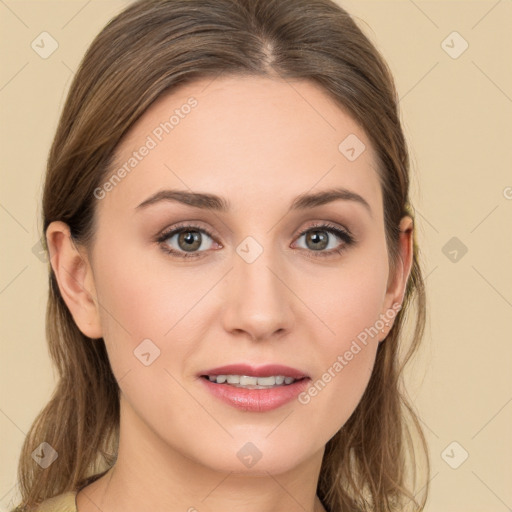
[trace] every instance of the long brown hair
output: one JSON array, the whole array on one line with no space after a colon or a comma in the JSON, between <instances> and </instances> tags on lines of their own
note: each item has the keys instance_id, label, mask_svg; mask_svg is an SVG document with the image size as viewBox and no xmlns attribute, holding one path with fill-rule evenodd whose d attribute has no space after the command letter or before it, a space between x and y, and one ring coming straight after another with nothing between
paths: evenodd
<instances>
[{"instance_id":1,"label":"long brown hair","mask_svg":"<svg viewBox=\"0 0 512 512\"><path fill-rule=\"evenodd\" d=\"M196 79L222 75L275 77L290 80L302 79L315 82L362 126L374 146L379 162L379 177L383 194L385 231L391 270L397 269L399 224L404 214L414 217L409 198L409 157L399 117L398 101L393 79L382 57L345 10L331 0L143 0L134 2L107 24L89 47L72 82L49 155L43 197L43 232L53 220L68 223L74 243L88 245L95 235L95 190L111 173L113 154L121 139L158 97ZM419 420L408 399L402 381L404 366L419 347L425 324L425 296L418 246L415 238L413 262L403 304L385 341L379 344L372 376L362 399L349 419L326 446L317 491L326 508L332 512L348 510L381 512L424 508L428 492L429 459L427 445ZM26 510L45 499L78 488L100 476L115 463L119 431L119 389L109 363L103 339L89 339L77 327L61 295L50 264L46 332L50 353L60 377L52 398L36 418L26 438L19 461L18 476L22 500L17 510ZM58 452L57 460L44 470L32 461L31 453L44 440ZM427 477L421 504L414 497L419 451L426 459ZM408 343L403 339L407 317L413 322ZM411 425L419 436L420 450L414 447Z\"/></svg>"}]
</instances>

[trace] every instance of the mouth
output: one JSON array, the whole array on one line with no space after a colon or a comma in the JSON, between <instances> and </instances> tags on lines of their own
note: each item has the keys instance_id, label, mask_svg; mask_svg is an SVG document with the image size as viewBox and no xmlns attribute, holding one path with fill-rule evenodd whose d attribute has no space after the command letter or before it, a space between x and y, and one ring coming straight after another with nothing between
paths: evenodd
<instances>
[{"instance_id":1,"label":"mouth","mask_svg":"<svg viewBox=\"0 0 512 512\"><path fill-rule=\"evenodd\" d=\"M306 373L295 368L279 364L269 364L261 366L252 366L248 364L243 363L239 364L230 364L200 372L199 376L218 384L226 384L238 387L246 387L250 389L262 389L271 388L277 386L289 385L295 382L309 377Z\"/></svg>"},{"instance_id":2,"label":"mouth","mask_svg":"<svg viewBox=\"0 0 512 512\"><path fill-rule=\"evenodd\" d=\"M200 380L205 383L206 390L222 401L240 410L256 412L265 412L279 407L293 400L302 391L307 387L310 377L302 371L282 365L269 365L254 367L244 364L234 364L207 370L199 374Z\"/></svg>"}]
</instances>

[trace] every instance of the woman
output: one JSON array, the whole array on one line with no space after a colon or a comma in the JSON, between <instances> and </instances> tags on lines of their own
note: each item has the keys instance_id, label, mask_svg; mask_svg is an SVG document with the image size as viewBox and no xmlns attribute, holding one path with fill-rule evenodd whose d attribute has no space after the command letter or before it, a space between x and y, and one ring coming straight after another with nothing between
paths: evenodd
<instances>
[{"instance_id":1,"label":"woman","mask_svg":"<svg viewBox=\"0 0 512 512\"><path fill-rule=\"evenodd\" d=\"M425 322L425 298L409 193L409 162L392 78L381 56L344 10L329 0L143 0L130 5L104 28L89 48L71 86L50 153L43 198L43 226L51 265L46 336L61 378L54 395L32 426L20 456L19 475L22 500L17 510L113 511L244 510L367 511L422 510L426 501L428 484L421 503L416 502L416 459L407 419L412 420L428 465L426 444L418 421L399 384L403 366L420 344ZM416 303L414 329L403 360L398 359L407 312Z\"/></svg>"}]
</instances>

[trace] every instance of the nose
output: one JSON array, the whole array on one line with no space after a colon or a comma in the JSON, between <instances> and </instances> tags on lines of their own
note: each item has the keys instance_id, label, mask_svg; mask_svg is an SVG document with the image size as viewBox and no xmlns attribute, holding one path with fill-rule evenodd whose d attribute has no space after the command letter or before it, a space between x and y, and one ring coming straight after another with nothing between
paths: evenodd
<instances>
[{"instance_id":1,"label":"nose","mask_svg":"<svg viewBox=\"0 0 512 512\"><path fill-rule=\"evenodd\" d=\"M249 263L237 254L234 258L234 267L226 279L226 300L222 315L223 326L226 331L239 337L245 336L254 341L258 341L280 337L285 333L290 331L293 319L292 303L293 294L286 282L286 273L272 256L270 250L265 251L254 261Z\"/></svg>"}]
</instances>

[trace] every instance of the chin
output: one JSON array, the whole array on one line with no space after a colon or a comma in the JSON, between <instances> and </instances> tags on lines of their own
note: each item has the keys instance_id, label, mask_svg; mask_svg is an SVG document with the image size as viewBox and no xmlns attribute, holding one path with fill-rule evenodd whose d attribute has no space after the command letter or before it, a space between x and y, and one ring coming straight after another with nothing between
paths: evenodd
<instances>
[{"instance_id":1,"label":"chin","mask_svg":"<svg viewBox=\"0 0 512 512\"><path fill-rule=\"evenodd\" d=\"M281 474L293 469L309 458L318 453L318 448L311 446L309 451L297 436L294 441L285 447L280 441L273 442L263 434L259 437L252 435L252 440L246 436L243 441L234 440L224 445L224 449L211 450L211 447L201 453L198 461L216 471L251 476L264 476Z\"/></svg>"}]
</instances>

